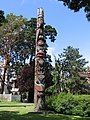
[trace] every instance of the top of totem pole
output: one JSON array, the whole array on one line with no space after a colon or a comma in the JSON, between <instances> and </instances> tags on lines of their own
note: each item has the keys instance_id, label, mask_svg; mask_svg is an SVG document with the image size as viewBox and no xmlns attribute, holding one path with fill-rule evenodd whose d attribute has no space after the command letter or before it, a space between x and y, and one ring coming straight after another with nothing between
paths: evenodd
<instances>
[{"instance_id":1,"label":"top of totem pole","mask_svg":"<svg viewBox=\"0 0 90 120\"><path fill-rule=\"evenodd\" d=\"M40 17L44 17L44 12L43 8L38 8L37 11L37 16Z\"/></svg>"}]
</instances>

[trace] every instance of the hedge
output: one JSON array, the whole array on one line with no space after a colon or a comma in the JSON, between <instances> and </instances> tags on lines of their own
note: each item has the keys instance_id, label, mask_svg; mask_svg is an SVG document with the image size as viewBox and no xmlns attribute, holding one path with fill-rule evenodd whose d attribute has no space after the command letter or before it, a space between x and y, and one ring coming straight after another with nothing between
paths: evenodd
<instances>
[{"instance_id":1,"label":"hedge","mask_svg":"<svg viewBox=\"0 0 90 120\"><path fill-rule=\"evenodd\" d=\"M90 95L74 95L70 93L60 93L62 94L55 95L47 98L46 105L47 103L47 108L51 110L55 110L54 111L59 113L62 114L74 115L85 116L90 117Z\"/></svg>"}]
</instances>

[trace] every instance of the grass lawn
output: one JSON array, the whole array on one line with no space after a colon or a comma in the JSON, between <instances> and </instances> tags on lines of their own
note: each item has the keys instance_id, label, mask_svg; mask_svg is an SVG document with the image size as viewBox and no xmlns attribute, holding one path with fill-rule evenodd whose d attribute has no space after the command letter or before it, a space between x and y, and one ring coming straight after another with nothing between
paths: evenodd
<instances>
[{"instance_id":1,"label":"grass lawn","mask_svg":"<svg viewBox=\"0 0 90 120\"><path fill-rule=\"evenodd\" d=\"M32 111L34 111L34 104L27 104L12 102L0 102L0 120L90 120L90 118L82 118L78 116L61 115L51 114L36 114Z\"/></svg>"}]
</instances>

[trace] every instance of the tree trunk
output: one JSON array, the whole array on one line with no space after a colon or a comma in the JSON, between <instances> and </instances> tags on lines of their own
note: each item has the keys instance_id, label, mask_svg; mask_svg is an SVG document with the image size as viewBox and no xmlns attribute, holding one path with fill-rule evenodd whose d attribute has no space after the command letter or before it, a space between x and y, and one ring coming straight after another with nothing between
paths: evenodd
<instances>
[{"instance_id":1,"label":"tree trunk","mask_svg":"<svg viewBox=\"0 0 90 120\"><path fill-rule=\"evenodd\" d=\"M32 62L33 54L32 52L31 55L29 62L30 64Z\"/></svg>"},{"instance_id":2,"label":"tree trunk","mask_svg":"<svg viewBox=\"0 0 90 120\"><path fill-rule=\"evenodd\" d=\"M3 94L4 90L4 86L5 78L6 70L8 69L4 68L4 71L2 79L2 87L1 94Z\"/></svg>"},{"instance_id":3,"label":"tree trunk","mask_svg":"<svg viewBox=\"0 0 90 120\"><path fill-rule=\"evenodd\" d=\"M33 103L34 101L34 90L30 90L28 93L28 101L29 103Z\"/></svg>"}]
</instances>

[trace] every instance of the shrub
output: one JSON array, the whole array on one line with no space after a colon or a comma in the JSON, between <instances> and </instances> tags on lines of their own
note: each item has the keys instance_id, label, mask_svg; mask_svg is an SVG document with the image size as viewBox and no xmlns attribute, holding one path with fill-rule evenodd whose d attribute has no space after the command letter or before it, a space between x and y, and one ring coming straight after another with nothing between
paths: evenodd
<instances>
[{"instance_id":1,"label":"shrub","mask_svg":"<svg viewBox=\"0 0 90 120\"><path fill-rule=\"evenodd\" d=\"M53 110L61 114L77 115L82 116L90 116L90 95L74 95L70 93L65 94L67 93L60 93L62 94L55 95L47 99L47 103L48 107L47 105L48 108Z\"/></svg>"}]
</instances>

